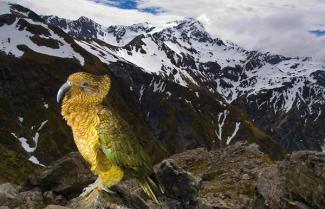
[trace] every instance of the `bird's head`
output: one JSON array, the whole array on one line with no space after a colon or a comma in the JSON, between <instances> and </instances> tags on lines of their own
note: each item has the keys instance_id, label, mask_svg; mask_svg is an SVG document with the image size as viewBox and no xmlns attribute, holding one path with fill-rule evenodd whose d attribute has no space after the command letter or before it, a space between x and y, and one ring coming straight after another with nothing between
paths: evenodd
<instances>
[{"instance_id":1,"label":"bird's head","mask_svg":"<svg viewBox=\"0 0 325 209\"><path fill-rule=\"evenodd\" d=\"M92 74L84 72L78 72L69 76L67 80L60 88L57 94L57 101L59 104L63 98L63 104L66 102L71 102L78 105L89 105L98 104L102 102L102 101L108 93L111 85L110 79L107 75L101 76L92 75Z\"/></svg>"}]
</instances>

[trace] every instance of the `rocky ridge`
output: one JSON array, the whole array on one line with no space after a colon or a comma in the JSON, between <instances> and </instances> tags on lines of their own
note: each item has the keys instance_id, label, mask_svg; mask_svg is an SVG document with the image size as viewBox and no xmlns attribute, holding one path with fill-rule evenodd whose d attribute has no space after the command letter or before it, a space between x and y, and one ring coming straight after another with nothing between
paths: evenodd
<instances>
[{"instance_id":1,"label":"rocky ridge","mask_svg":"<svg viewBox=\"0 0 325 209\"><path fill-rule=\"evenodd\" d=\"M190 208L210 209L215 208L235 209L239 208L284 209L304 209L309 208L320 209L325 207L325 153L307 151L295 152L288 156L282 161L273 161L266 155L259 150L258 145L239 142L228 147L213 151L208 151L202 148L187 151L171 156L155 166L158 178L165 188L165 194L159 197L160 202L159 206L148 200L136 183L131 180L123 182L112 188L114 194L109 193L95 189L87 196L77 196L81 193L83 185L87 184L91 178L75 178L86 172L87 168L80 169L81 158L77 161L79 154L70 154L41 171L39 175L31 177L25 186L20 188L7 183L0 185L0 205L9 207L32 208L50 208L61 207L81 209L92 208L133 208L138 209L171 208L175 209ZM65 193L70 189L78 193ZM79 189L75 190L75 185L79 185Z\"/></svg>"}]
</instances>

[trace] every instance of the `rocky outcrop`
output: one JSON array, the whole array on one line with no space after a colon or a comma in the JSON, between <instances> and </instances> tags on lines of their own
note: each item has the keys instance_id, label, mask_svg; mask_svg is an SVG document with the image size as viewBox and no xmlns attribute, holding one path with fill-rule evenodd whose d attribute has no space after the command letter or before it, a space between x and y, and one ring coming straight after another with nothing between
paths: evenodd
<instances>
[{"instance_id":1,"label":"rocky outcrop","mask_svg":"<svg viewBox=\"0 0 325 209\"><path fill-rule=\"evenodd\" d=\"M298 208L296 209L315 208L320 209L325 207L325 153L307 152L298 152L293 154L283 161L263 169L256 183L257 195L254 204L255 208L265 208L264 205L267 205L270 209L283 208Z\"/></svg>"},{"instance_id":2,"label":"rocky outcrop","mask_svg":"<svg viewBox=\"0 0 325 209\"><path fill-rule=\"evenodd\" d=\"M164 194L159 196L160 205L159 206L147 198L135 180L124 181L112 188L110 193L101 190L95 189L88 194L76 195L81 193L81 189L77 191L72 189L77 185L81 188L87 184L87 176L94 180L94 176L89 171L87 166L77 153L73 153L56 162L29 180L28 187L22 188L8 183L0 185L0 205L12 208L16 207L27 208L37 208L42 207L63 209L64 207L72 209L107 208L153 209L157 208L171 209L213 209L217 208L230 209L242 209L246 208L263 209L323 209L325 205L325 153L309 151L296 152L289 155L282 161L273 161L259 149L257 144L247 144L238 142L234 145L211 151L201 148L190 150L171 156L155 166L157 176L164 188ZM75 191L70 193L66 191Z\"/></svg>"},{"instance_id":3,"label":"rocky outcrop","mask_svg":"<svg viewBox=\"0 0 325 209\"><path fill-rule=\"evenodd\" d=\"M29 188L38 187L42 189L42 191L52 191L45 194L50 199L52 199L53 193L62 194L62 195L71 197L76 196L81 193L82 189L91 183L95 181L96 177L89 169L89 165L83 160L79 153L75 152L69 154L55 162L51 165L37 173L29 177L28 181L26 183L25 188Z\"/></svg>"}]
</instances>

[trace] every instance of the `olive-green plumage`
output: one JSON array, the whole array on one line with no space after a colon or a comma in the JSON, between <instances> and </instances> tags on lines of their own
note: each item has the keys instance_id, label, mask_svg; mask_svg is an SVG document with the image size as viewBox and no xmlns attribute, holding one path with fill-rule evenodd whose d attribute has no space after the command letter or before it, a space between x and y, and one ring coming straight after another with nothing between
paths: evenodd
<instances>
[{"instance_id":1,"label":"olive-green plumage","mask_svg":"<svg viewBox=\"0 0 325 209\"><path fill-rule=\"evenodd\" d=\"M124 172L125 178L136 178L145 191L151 198L157 202L157 199L155 193L159 189L156 184L158 183L153 176L154 172L151 165L149 156L146 153L136 140L136 137L131 128L124 120L117 115L107 109L105 109L98 114L100 119L100 123L97 129L97 131L101 148L109 160L120 167L121 167Z\"/></svg>"},{"instance_id":2,"label":"olive-green plumage","mask_svg":"<svg viewBox=\"0 0 325 209\"><path fill-rule=\"evenodd\" d=\"M110 187L116 184L123 179L134 178L138 180L145 193L156 202L158 202L156 195L157 192L163 192L155 177L149 157L139 143L135 134L129 124L114 111L102 105L103 100L109 92L111 83L108 76L95 76L88 73L79 72L71 75L66 83L62 85L58 93L58 102L63 96L62 113L63 117L67 120L68 125L72 128L75 142L81 154L91 165L91 170L98 175L105 187Z\"/></svg>"}]
</instances>

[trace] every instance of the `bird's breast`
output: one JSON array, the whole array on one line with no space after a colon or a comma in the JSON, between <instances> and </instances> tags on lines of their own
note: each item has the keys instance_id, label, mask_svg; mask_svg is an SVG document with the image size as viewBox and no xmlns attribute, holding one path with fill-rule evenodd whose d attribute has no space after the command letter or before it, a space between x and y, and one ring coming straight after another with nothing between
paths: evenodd
<instances>
[{"instance_id":1,"label":"bird's breast","mask_svg":"<svg viewBox=\"0 0 325 209\"><path fill-rule=\"evenodd\" d=\"M68 124L72 127L73 132L74 140L78 149L81 154L85 159L87 161L92 165L94 165L98 162L97 158L99 150L100 152L98 136L96 128L100 122L98 117L97 114L93 113L84 113L80 112L78 113L71 113L71 118L72 119L68 120Z\"/></svg>"}]
</instances>

